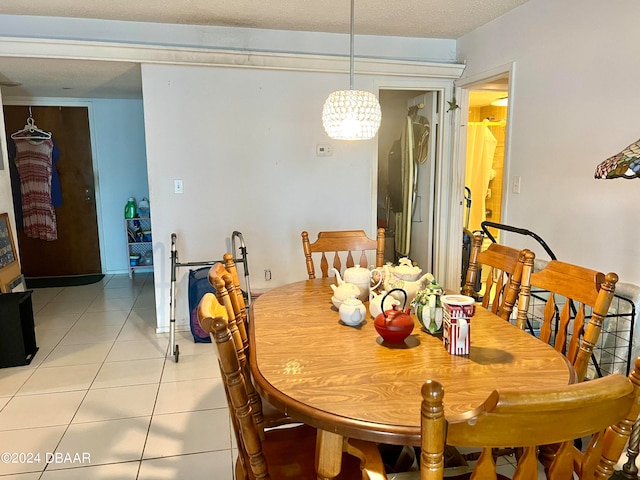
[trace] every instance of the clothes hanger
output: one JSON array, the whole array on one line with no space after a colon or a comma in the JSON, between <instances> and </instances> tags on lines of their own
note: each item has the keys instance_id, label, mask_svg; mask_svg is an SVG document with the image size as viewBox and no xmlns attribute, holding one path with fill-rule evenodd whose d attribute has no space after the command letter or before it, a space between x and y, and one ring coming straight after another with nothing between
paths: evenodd
<instances>
[{"instance_id":1,"label":"clothes hanger","mask_svg":"<svg viewBox=\"0 0 640 480\"><path fill-rule=\"evenodd\" d=\"M40 129L37 127L31 113L31 107L29 107L29 116L27 119L26 124L24 128L11 134L11 139L34 139L41 140L50 139L52 135L51 133Z\"/></svg>"}]
</instances>

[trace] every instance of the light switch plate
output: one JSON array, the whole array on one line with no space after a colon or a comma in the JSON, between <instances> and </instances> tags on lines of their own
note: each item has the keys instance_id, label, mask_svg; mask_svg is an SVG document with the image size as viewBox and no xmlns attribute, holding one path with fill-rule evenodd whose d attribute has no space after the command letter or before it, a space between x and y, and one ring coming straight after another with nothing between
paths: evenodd
<instances>
[{"instance_id":1,"label":"light switch plate","mask_svg":"<svg viewBox=\"0 0 640 480\"><path fill-rule=\"evenodd\" d=\"M512 192L516 194L519 194L521 190L521 177L519 176L514 176L512 182Z\"/></svg>"}]
</instances>

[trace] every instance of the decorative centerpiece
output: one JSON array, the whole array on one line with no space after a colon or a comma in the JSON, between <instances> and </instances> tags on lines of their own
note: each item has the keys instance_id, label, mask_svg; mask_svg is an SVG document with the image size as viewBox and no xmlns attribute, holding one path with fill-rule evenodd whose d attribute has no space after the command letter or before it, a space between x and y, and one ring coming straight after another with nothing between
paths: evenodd
<instances>
[{"instance_id":1,"label":"decorative centerpiece","mask_svg":"<svg viewBox=\"0 0 640 480\"><path fill-rule=\"evenodd\" d=\"M444 293L442 288L434 279L426 288L419 290L411 304L418 319L424 331L431 334L438 334L442 332L442 324L443 312L441 302L441 297Z\"/></svg>"},{"instance_id":2,"label":"decorative centerpiece","mask_svg":"<svg viewBox=\"0 0 640 480\"><path fill-rule=\"evenodd\" d=\"M424 288L435 279L431 273L426 273L421 276L422 270L417 265L413 265L412 261L406 257L399 259L399 263L396 267L389 263L383 267L384 279L384 291L390 291L397 289L401 289L405 291L410 302L412 302L418 291ZM403 299L397 290L393 295L397 300L401 301Z\"/></svg>"}]
</instances>

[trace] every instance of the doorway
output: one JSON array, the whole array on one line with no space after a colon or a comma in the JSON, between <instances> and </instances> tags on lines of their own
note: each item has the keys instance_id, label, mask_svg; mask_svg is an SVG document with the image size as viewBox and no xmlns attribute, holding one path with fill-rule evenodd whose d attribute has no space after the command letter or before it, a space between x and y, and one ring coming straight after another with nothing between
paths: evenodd
<instances>
[{"instance_id":1,"label":"doorway","mask_svg":"<svg viewBox=\"0 0 640 480\"><path fill-rule=\"evenodd\" d=\"M383 117L378 136L377 222L379 227L384 227L386 232L385 247L385 260L396 263L402 257L408 257L425 271L433 272L434 241L433 235L435 194L436 150L438 146L439 127L438 106L438 92L421 90L381 90L379 94Z\"/></svg>"},{"instance_id":2,"label":"doorway","mask_svg":"<svg viewBox=\"0 0 640 480\"><path fill-rule=\"evenodd\" d=\"M29 278L91 274L102 273L96 207L94 177L88 111L88 107L28 106L4 105L4 114L8 145L12 141L10 134L22 129L29 118L41 129L51 133L59 154L56 166L60 189L60 197L55 208L55 218L57 233L55 241L29 237L21 227L20 179L12 158L9 158L12 179L22 274Z\"/></svg>"},{"instance_id":3,"label":"doorway","mask_svg":"<svg viewBox=\"0 0 640 480\"><path fill-rule=\"evenodd\" d=\"M464 175L465 191L463 221L463 243L460 282L464 284L470 259L472 236L472 232L483 229L483 222L501 223L504 215L505 180L507 176L506 159L508 147L507 143L509 88L510 68L462 85L462 102L467 108L461 119L462 132L460 156L464 158ZM484 226L499 243L500 230L486 225ZM483 248L487 248L490 239L485 236Z\"/></svg>"},{"instance_id":4,"label":"doorway","mask_svg":"<svg viewBox=\"0 0 640 480\"><path fill-rule=\"evenodd\" d=\"M466 147L465 185L468 198L464 215L465 229L471 232L480 229L483 221L501 223L503 216L503 197L505 181L505 157L507 137L509 76L505 74L469 88ZM500 231L489 228L490 233L499 241Z\"/></svg>"}]
</instances>

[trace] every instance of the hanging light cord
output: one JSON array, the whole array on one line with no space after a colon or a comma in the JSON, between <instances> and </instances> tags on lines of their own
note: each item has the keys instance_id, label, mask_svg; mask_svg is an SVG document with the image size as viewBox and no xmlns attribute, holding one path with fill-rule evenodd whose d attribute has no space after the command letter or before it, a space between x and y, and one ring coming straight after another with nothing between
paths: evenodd
<instances>
[{"instance_id":1,"label":"hanging light cord","mask_svg":"<svg viewBox=\"0 0 640 480\"><path fill-rule=\"evenodd\" d=\"M350 28L350 90L353 90L354 76L354 0L351 0Z\"/></svg>"},{"instance_id":2,"label":"hanging light cord","mask_svg":"<svg viewBox=\"0 0 640 480\"><path fill-rule=\"evenodd\" d=\"M354 90L354 65L355 61L354 48L354 6L355 0L351 0L350 34L350 66L349 71L350 77L349 90L341 90L332 92L326 100L323 108L322 117L323 126L329 137L333 139L344 140L364 140L372 138L376 135L381 121L381 109L377 98L372 92Z\"/></svg>"}]
</instances>

